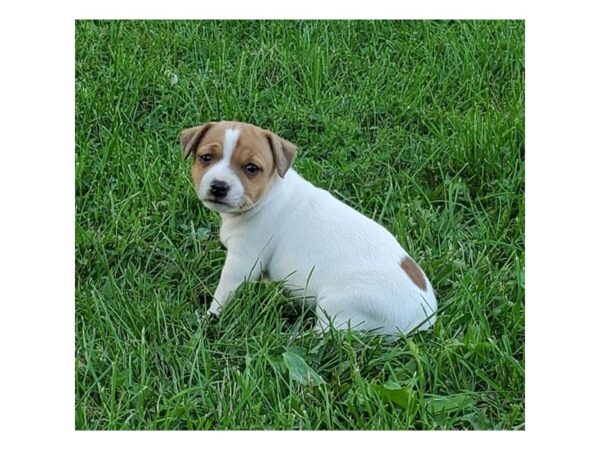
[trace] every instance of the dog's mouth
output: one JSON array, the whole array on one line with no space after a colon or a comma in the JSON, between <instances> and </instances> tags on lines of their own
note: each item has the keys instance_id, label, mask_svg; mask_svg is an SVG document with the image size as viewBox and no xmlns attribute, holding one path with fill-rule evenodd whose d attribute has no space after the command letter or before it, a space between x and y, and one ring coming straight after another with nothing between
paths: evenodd
<instances>
[{"instance_id":1,"label":"dog's mouth","mask_svg":"<svg viewBox=\"0 0 600 450\"><path fill-rule=\"evenodd\" d=\"M214 203L214 204L218 204L231 207L232 206L228 203L216 199L212 199L208 198L210 199L204 199L205 202Z\"/></svg>"},{"instance_id":2,"label":"dog's mouth","mask_svg":"<svg viewBox=\"0 0 600 450\"><path fill-rule=\"evenodd\" d=\"M236 210L236 207L229 203L219 199L211 198L206 198L201 200L207 208L223 213L226 212L231 212Z\"/></svg>"}]
</instances>

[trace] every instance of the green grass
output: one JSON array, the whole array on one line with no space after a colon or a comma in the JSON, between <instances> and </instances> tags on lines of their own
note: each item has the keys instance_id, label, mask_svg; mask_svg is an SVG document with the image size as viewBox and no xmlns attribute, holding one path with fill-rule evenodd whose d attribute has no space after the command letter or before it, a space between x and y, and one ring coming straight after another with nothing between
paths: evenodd
<instances>
[{"instance_id":1,"label":"green grass","mask_svg":"<svg viewBox=\"0 0 600 450\"><path fill-rule=\"evenodd\" d=\"M460 22L370 22L103 22L79 21L76 30L76 429L524 429L524 23L511 21ZM434 328L390 343L374 336L335 332L320 338L309 332L314 316L289 299L280 285L273 283L246 284L218 322L201 319L216 286L225 253L218 240L219 217L197 202L189 176L189 162L182 159L177 137L183 128L219 118L246 121L273 130L300 147L295 168L314 184L331 190L336 196L387 227L427 272L437 292L441 312Z\"/></svg>"}]
</instances>

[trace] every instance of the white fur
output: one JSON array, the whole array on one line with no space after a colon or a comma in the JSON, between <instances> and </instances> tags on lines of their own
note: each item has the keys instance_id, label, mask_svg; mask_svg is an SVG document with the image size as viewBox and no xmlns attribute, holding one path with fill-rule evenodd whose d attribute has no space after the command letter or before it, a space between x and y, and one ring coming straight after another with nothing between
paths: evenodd
<instances>
[{"instance_id":1,"label":"white fur","mask_svg":"<svg viewBox=\"0 0 600 450\"><path fill-rule=\"evenodd\" d=\"M205 206L220 212L224 212L236 209L242 200L244 195L244 188L242 183L230 166L231 158L240 136L241 130L236 128L229 128L225 130L224 136L223 153L222 159L211 167L202 178L198 188L197 196L204 202L209 196L210 185L214 179L226 182L231 187L226 197L221 200L230 206L205 202Z\"/></svg>"},{"instance_id":2,"label":"white fur","mask_svg":"<svg viewBox=\"0 0 600 450\"><path fill-rule=\"evenodd\" d=\"M241 133L240 129L233 128L229 128L225 130L224 138L223 155L223 160L228 166L231 160L231 157L239 139Z\"/></svg>"},{"instance_id":3,"label":"white fur","mask_svg":"<svg viewBox=\"0 0 600 450\"><path fill-rule=\"evenodd\" d=\"M323 330L332 325L336 328L350 327L361 330L373 330L381 334L407 333L415 328L428 329L434 322L437 303L429 280L425 291L419 289L401 268L400 263L408 254L386 229L335 198L328 192L312 185L293 170L289 170L283 179L278 177L264 198L252 209L242 214L222 213L221 240L228 250L220 281L209 309L210 313L219 314L243 280L257 280L263 272L272 280L283 280L285 286L291 293L308 301L315 309L318 321L317 330Z\"/></svg>"}]
</instances>

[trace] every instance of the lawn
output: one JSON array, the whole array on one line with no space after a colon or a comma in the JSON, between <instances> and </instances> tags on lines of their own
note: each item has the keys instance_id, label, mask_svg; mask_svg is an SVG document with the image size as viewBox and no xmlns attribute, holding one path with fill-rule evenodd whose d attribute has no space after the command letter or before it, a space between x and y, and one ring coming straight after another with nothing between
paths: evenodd
<instances>
[{"instance_id":1,"label":"lawn","mask_svg":"<svg viewBox=\"0 0 600 450\"><path fill-rule=\"evenodd\" d=\"M79 21L76 25L76 280L75 429L524 429L524 22L520 21L304 21L174 21ZM256 283L243 286L219 321L204 321L203 314L216 287L225 252L218 240L219 216L198 203L178 141L181 129L219 118L251 122L280 134L300 148L295 166L302 175L388 228L428 274L439 298L440 314L433 329L389 342L375 336L340 331L321 338L309 332L315 318L292 301L278 283Z\"/></svg>"}]
</instances>

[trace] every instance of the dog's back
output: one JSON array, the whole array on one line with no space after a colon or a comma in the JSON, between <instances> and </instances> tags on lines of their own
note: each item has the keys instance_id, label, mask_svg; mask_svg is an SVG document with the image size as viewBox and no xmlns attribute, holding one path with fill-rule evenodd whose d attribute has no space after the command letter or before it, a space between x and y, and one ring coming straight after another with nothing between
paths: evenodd
<instances>
[{"instance_id":1,"label":"dog's back","mask_svg":"<svg viewBox=\"0 0 600 450\"><path fill-rule=\"evenodd\" d=\"M392 334L398 331L406 333L417 327L424 330L434 323L437 304L431 284L423 272L392 235L383 227L332 196L329 192L315 187L290 169L284 181L285 188L274 201L279 203L276 207L270 206L283 220L278 226L280 233L274 240L267 271L272 279L284 281L287 288L311 299L323 328L331 321L336 328L343 328L349 325L356 329L376 329L383 334Z\"/></svg>"}]
</instances>

